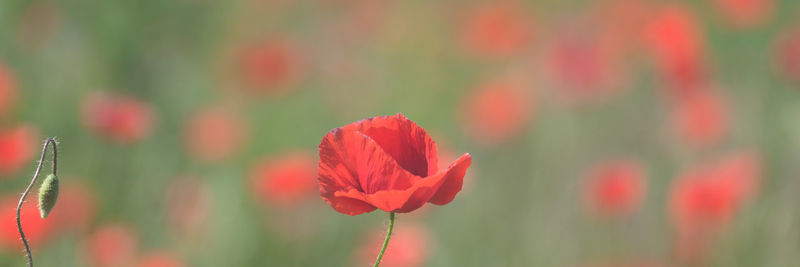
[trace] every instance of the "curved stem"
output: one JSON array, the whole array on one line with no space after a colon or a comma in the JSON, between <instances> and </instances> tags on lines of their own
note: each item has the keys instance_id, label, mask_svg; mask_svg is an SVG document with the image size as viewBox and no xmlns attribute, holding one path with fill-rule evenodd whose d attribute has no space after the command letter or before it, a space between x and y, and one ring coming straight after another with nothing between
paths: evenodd
<instances>
[{"instance_id":1,"label":"curved stem","mask_svg":"<svg viewBox=\"0 0 800 267\"><path fill-rule=\"evenodd\" d=\"M374 264L374 267L378 267L380 263L388 244L392 232L395 219L395 212L390 212L389 215L389 223L387 233L385 238L381 249Z\"/></svg>"},{"instance_id":2,"label":"curved stem","mask_svg":"<svg viewBox=\"0 0 800 267\"><path fill-rule=\"evenodd\" d=\"M24 200L35 183L38 177L42 167L47 151L48 146L53 145L52 173L54 175L56 174L57 166L57 150L56 143L54 138L47 138L43 146L39 162L30 183L25 190L19 200L16 211L16 221L19 233L23 242L26 251L26 255L28 260L28 266L31 267L33 266L33 261L31 251L27 240L24 234L21 223L20 216L21 210Z\"/></svg>"}]
</instances>

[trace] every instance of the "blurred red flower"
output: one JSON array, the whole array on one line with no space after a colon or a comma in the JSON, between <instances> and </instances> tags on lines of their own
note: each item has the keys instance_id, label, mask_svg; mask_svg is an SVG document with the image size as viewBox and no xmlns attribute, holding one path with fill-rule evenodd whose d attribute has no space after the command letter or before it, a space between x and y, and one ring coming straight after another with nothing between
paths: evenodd
<instances>
[{"instance_id":1,"label":"blurred red flower","mask_svg":"<svg viewBox=\"0 0 800 267\"><path fill-rule=\"evenodd\" d=\"M140 257L136 267L183 267L187 265L173 255L169 253L163 252L150 252Z\"/></svg>"},{"instance_id":2,"label":"blurred red flower","mask_svg":"<svg viewBox=\"0 0 800 267\"><path fill-rule=\"evenodd\" d=\"M255 196L266 203L283 207L292 207L297 205L304 199L312 195L315 190L316 166L314 157L310 154L303 152L291 152L279 158L269 159L263 159L255 165L251 174L252 189Z\"/></svg>"},{"instance_id":3,"label":"blurred red flower","mask_svg":"<svg viewBox=\"0 0 800 267\"><path fill-rule=\"evenodd\" d=\"M107 224L95 230L95 232L88 236L84 243L84 252L90 266L103 267L111 267L128 266L135 261L138 243L138 237L128 226L120 224Z\"/></svg>"},{"instance_id":4,"label":"blurred red flower","mask_svg":"<svg viewBox=\"0 0 800 267\"><path fill-rule=\"evenodd\" d=\"M470 136L481 142L489 144L502 142L515 136L521 131L531 116L533 103L529 93L512 81L502 80L485 84L468 95L461 104L461 119L465 125L465 129Z\"/></svg>"},{"instance_id":5,"label":"blurred red flower","mask_svg":"<svg viewBox=\"0 0 800 267\"><path fill-rule=\"evenodd\" d=\"M569 33L556 37L555 41L549 46L549 51L546 55L548 73L555 86L563 91L567 97L577 100L585 100L594 99L609 94L622 88L624 79L624 66L619 59L621 55L610 38L609 33L583 33Z\"/></svg>"},{"instance_id":6,"label":"blurred red flower","mask_svg":"<svg viewBox=\"0 0 800 267\"><path fill-rule=\"evenodd\" d=\"M66 177L70 182L61 183L57 204L46 220L54 221L57 226L62 229L85 230L93 220L96 209L96 197L93 190L84 184L76 181L70 177Z\"/></svg>"},{"instance_id":7,"label":"blurred red flower","mask_svg":"<svg viewBox=\"0 0 800 267\"><path fill-rule=\"evenodd\" d=\"M287 40L279 39L275 39L251 44L241 49L238 55L237 63L240 67L238 72L244 83L246 89L252 92L264 94L291 89L290 86L300 78L301 72L301 55L297 47Z\"/></svg>"},{"instance_id":8,"label":"blurred red flower","mask_svg":"<svg viewBox=\"0 0 800 267\"><path fill-rule=\"evenodd\" d=\"M87 96L82 107L82 120L84 125L91 131L107 138L115 142L125 144L138 141L148 136L151 132L154 118L152 109L149 105L137 99L122 95L112 93L96 92Z\"/></svg>"},{"instance_id":9,"label":"blurred red flower","mask_svg":"<svg viewBox=\"0 0 800 267\"><path fill-rule=\"evenodd\" d=\"M405 267L423 266L428 257L430 240L430 235L427 229L423 226L416 223L397 224L394 230L381 262L381 266L392 267L390 266ZM379 250L374 244L381 244L386 234L386 229L381 229L370 233L363 241L357 251L357 265L361 265L366 262L374 262Z\"/></svg>"},{"instance_id":10,"label":"blurred red flower","mask_svg":"<svg viewBox=\"0 0 800 267\"><path fill-rule=\"evenodd\" d=\"M8 69L0 62L0 114L4 114L9 111L14 104L16 100L17 92L16 81L12 72Z\"/></svg>"},{"instance_id":11,"label":"blurred red flower","mask_svg":"<svg viewBox=\"0 0 800 267\"><path fill-rule=\"evenodd\" d=\"M39 144L39 134L32 126L26 125L22 125L10 129L0 130L0 174L7 175L13 175L21 169L29 164Z\"/></svg>"},{"instance_id":12,"label":"blurred red flower","mask_svg":"<svg viewBox=\"0 0 800 267\"><path fill-rule=\"evenodd\" d=\"M166 193L166 216L173 233L176 233L183 237L196 236L200 235L205 222L208 219L211 199L210 189L207 183L195 177L181 177L168 182Z\"/></svg>"},{"instance_id":13,"label":"blurred red flower","mask_svg":"<svg viewBox=\"0 0 800 267\"><path fill-rule=\"evenodd\" d=\"M669 209L676 225L681 232L689 233L714 229L724 225L731 220L735 213L745 201L753 197L757 189L760 178L760 161L756 155L749 151L730 155L717 162L697 167L686 172L676 180L670 193Z\"/></svg>"},{"instance_id":14,"label":"blurred red flower","mask_svg":"<svg viewBox=\"0 0 800 267\"><path fill-rule=\"evenodd\" d=\"M726 21L730 24L737 27L749 27L756 26L765 22L772 14L774 4L774 0L714 0L713 2L718 10L723 16Z\"/></svg>"},{"instance_id":15,"label":"blurred red flower","mask_svg":"<svg viewBox=\"0 0 800 267\"><path fill-rule=\"evenodd\" d=\"M775 55L778 71L786 78L793 81L800 81L800 26L787 32L779 36L775 45Z\"/></svg>"},{"instance_id":16,"label":"blurred red flower","mask_svg":"<svg viewBox=\"0 0 800 267\"><path fill-rule=\"evenodd\" d=\"M490 58L506 58L520 52L528 46L532 38L532 27L531 23L524 13L519 12L519 7L506 3L493 3L475 7L468 11L461 27L461 38L466 50L479 56Z\"/></svg>"},{"instance_id":17,"label":"blurred red flower","mask_svg":"<svg viewBox=\"0 0 800 267\"><path fill-rule=\"evenodd\" d=\"M246 142L249 137L247 124L240 117L232 111L219 107L211 107L199 111L190 118L184 127L185 145L190 155L202 161L211 162L216 162L229 158L239 151Z\"/></svg>"},{"instance_id":18,"label":"blurred red flower","mask_svg":"<svg viewBox=\"0 0 800 267\"><path fill-rule=\"evenodd\" d=\"M645 27L645 42L654 56L659 70L674 91L672 93L680 95L697 87L706 81L705 58L703 32L694 16L685 6L673 5L657 9Z\"/></svg>"},{"instance_id":19,"label":"blurred red flower","mask_svg":"<svg viewBox=\"0 0 800 267\"><path fill-rule=\"evenodd\" d=\"M460 157L444 171L438 172L438 158L436 146L424 130L401 114L391 116L382 116L365 119L330 131L323 139L320 145L319 178L321 196L337 211L349 215L355 215L371 211L377 208L389 212L410 212L419 208L427 202L442 205L449 203L461 189L464 175L471 162L471 156L467 153Z\"/></svg>"},{"instance_id":20,"label":"blurred red flower","mask_svg":"<svg viewBox=\"0 0 800 267\"><path fill-rule=\"evenodd\" d=\"M700 147L713 144L721 140L728 131L728 110L723 98L712 90L707 89L705 90L698 90L693 93L688 94L684 97L673 103L672 120L679 136L689 144L693 146Z\"/></svg>"},{"instance_id":21,"label":"blurred red flower","mask_svg":"<svg viewBox=\"0 0 800 267\"><path fill-rule=\"evenodd\" d=\"M0 247L6 251L17 252L21 251L24 247L17 228L16 221L16 208L19 200L19 196L5 196L0 201ZM54 230L54 224L49 220L42 219L39 214L35 201L26 201L23 205L20 216L25 235L31 247L36 247L41 246Z\"/></svg>"},{"instance_id":22,"label":"blurred red flower","mask_svg":"<svg viewBox=\"0 0 800 267\"><path fill-rule=\"evenodd\" d=\"M591 168L587 175L588 179L584 189L584 200L589 210L604 216L615 217L624 216L632 213L639 207L646 193L646 188L645 173L639 163L631 160L617 160L615 161L603 162Z\"/></svg>"}]
</instances>

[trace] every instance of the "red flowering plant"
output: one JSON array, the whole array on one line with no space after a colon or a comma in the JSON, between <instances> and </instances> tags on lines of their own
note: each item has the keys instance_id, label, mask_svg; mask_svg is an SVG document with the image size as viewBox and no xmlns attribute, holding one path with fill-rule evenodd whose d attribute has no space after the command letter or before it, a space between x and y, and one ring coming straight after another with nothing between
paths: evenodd
<instances>
[{"instance_id":1,"label":"red flowering plant","mask_svg":"<svg viewBox=\"0 0 800 267\"><path fill-rule=\"evenodd\" d=\"M389 239L394 222L395 213L406 213L416 210L428 202L439 205L444 205L452 201L461 189L464 175L471 162L471 157L467 152L444 170L439 171L436 145L425 130L398 112L395 116L382 116L365 119L342 127L336 128L327 133L319 146L320 161L318 170L321 196L338 212L350 215L356 215L380 209L389 213L389 228L382 248L374 265L378 266Z\"/></svg>"}]
</instances>

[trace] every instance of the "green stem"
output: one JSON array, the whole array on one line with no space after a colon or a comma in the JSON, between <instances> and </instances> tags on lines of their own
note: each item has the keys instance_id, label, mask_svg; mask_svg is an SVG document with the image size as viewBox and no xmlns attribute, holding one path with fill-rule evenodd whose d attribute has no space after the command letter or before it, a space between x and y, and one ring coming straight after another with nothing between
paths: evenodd
<instances>
[{"instance_id":1,"label":"green stem","mask_svg":"<svg viewBox=\"0 0 800 267\"><path fill-rule=\"evenodd\" d=\"M381 249L373 266L378 267L380 263L388 244L393 229L395 218L395 213L390 211L389 216L389 223L387 233L385 238Z\"/></svg>"},{"instance_id":2,"label":"green stem","mask_svg":"<svg viewBox=\"0 0 800 267\"><path fill-rule=\"evenodd\" d=\"M19 200L16 211L16 220L17 226L19 233L24 245L28 262L28 267L33 267L33 260L31 251L27 240L24 234L21 222L20 215L22 206L25 198L28 194L35 183L43 165L47 151L48 145L52 145L53 151L52 174L55 175L57 168L57 148L56 142L54 138L47 138L43 146L40 158L30 183L26 188Z\"/></svg>"}]
</instances>

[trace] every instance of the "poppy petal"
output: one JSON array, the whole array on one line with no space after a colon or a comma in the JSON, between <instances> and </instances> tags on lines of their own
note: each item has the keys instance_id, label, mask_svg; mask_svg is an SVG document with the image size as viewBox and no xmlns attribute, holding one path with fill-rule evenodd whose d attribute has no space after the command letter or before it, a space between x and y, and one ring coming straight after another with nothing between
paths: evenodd
<instances>
[{"instance_id":1,"label":"poppy petal","mask_svg":"<svg viewBox=\"0 0 800 267\"><path fill-rule=\"evenodd\" d=\"M416 183L412 187L405 190L385 190L376 192L372 194L368 194L354 190L336 192L334 196L339 197L357 199L369 203L377 208L387 212L410 212L422 206L426 201L444 181L443 175L437 175L428 179L423 179Z\"/></svg>"},{"instance_id":2,"label":"poppy petal","mask_svg":"<svg viewBox=\"0 0 800 267\"><path fill-rule=\"evenodd\" d=\"M352 130L359 131L368 136L373 140L402 167L413 174L421 177L425 177L437 173L438 160L436 146L425 130L398 112L398 114L391 116L380 116L366 119L344 127L345 130Z\"/></svg>"},{"instance_id":3,"label":"poppy petal","mask_svg":"<svg viewBox=\"0 0 800 267\"><path fill-rule=\"evenodd\" d=\"M338 212L350 215L352 216L357 215L364 213L371 212L377 208L365 202L360 200L347 197L339 197L331 195L327 197L323 195L323 198Z\"/></svg>"},{"instance_id":4,"label":"poppy petal","mask_svg":"<svg viewBox=\"0 0 800 267\"><path fill-rule=\"evenodd\" d=\"M444 177L445 181L433 197L428 202L438 205L444 205L452 201L457 193L462 189L463 181L467 169L471 164L471 156L469 153L465 153L449 166Z\"/></svg>"},{"instance_id":5,"label":"poppy petal","mask_svg":"<svg viewBox=\"0 0 800 267\"><path fill-rule=\"evenodd\" d=\"M336 210L347 214L354 215L374 210L372 203L351 195L377 192L385 190L400 190L410 188L415 181L423 179L410 173L401 167L369 137L360 132L335 129L326 135L319 147L320 151L319 179L321 196ZM353 194L343 195L339 192L352 191Z\"/></svg>"},{"instance_id":6,"label":"poppy petal","mask_svg":"<svg viewBox=\"0 0 800 267\"><path fill-rule=\"evenodd\" d=\"M341 197L347 197L361 200L387 212L409 212L418 209L436 195L438 197L433 204L442 205L450 202L461 188L461 182L467 168L471 163L471 158L468 153L460 158L446 170L435 175L419 180L410 188L403 190L390 190L380 191L370 194L360 192L353 190L337 192L334 196ZM443 187L447 184L447 188Z\"/></svg>"}]
</instances>

